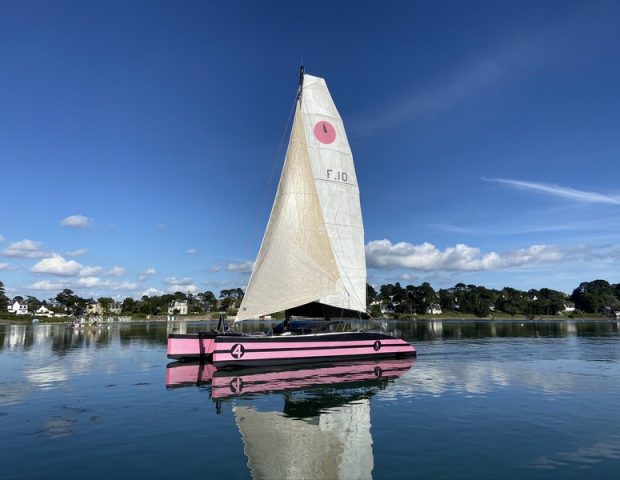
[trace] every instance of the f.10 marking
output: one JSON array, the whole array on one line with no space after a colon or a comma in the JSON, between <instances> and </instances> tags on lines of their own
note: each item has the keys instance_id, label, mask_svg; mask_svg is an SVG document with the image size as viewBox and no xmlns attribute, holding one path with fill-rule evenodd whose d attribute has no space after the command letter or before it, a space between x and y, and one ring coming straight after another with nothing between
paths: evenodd
<instances>
[{"instance_id":1,"label":"f.10 marking","mask_svg":"<svg viewBox=\"0 0 620 480\"><path fill-rule=\"evenodd\" d=\"M335 170L335 171L331 169L327 169L326 174L327 172L327 179L329 180L347 182L348 180L348 176L347 172L343 172Z\"/></svg>"}]
</instances>

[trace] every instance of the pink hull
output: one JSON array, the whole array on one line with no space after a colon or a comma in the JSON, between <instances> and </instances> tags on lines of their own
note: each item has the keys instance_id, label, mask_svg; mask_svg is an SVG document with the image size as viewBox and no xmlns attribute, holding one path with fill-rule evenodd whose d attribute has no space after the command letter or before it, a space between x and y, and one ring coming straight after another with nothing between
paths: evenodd
<instances>
[{"instance_id":1,"label":"pink hull","mask_svg":"<svg viewBox=\"0 0 620 480\"><path fill-rule=\"evenodd\" d=\"M212 355L214 348L214 342L216 334L210 332L199 334L171 334L168 336L167 351L168 358L178 359L185 358L199 358L203 357L208 358Z\"/></svg>"},{"instance_id":2,"label":"pink hull","mask_svg":"<svg viewBox=\"0 0 620 480\"><path fill-rule=\"evenodd\" d=\"M168 357L176 359L211 359L218 368L287 364L292 363L303 363L415 356L416 352L413 346L401 339L380 333L362 332L344 332L337 333L301 335L259 336L202 334L186 335L170 335L168 339Z\"/></svg>"},{"instance_id":3,"label":"pink hull","mask_svg":"<svg viewBox=\"0 0 620 480\"><path fill-rule=\"evenodd\" d=\"M410 344L400 339L381 334L367 333L333 333L325 334L299 336L218 338L216 339L213 354L213 363L219 368L284 364L289 363L314 362L380 358L404 356L414 356L416 352Z\"/></svg>"}]
</instances>

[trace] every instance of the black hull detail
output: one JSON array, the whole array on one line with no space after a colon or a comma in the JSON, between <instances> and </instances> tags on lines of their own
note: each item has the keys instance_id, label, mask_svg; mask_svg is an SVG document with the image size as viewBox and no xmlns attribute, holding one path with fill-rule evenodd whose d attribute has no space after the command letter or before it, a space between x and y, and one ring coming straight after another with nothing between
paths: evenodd
<instances>
[{"instance_id":1,"label":"black hull detail","mask_svg":"<svg viewBox=\"0 0 620 480\"><path fill-rule=\"evenodd\" d=\"M397 338L387 334L376 332L352 332L348 333L315 334L299 335L263 336L243 335L243 343L269 343L276 342L280 343L297 342L318 342L341 341L378 340L393 340ZM217 336L215 342L218 343L236 343L239 339L232 336Z\"/></svg>"},{"instance_id":2,"label":"black hull detail","mask_svg":"<svg viewBox=\"0 0 620 480\"><path fill-rule=\"evenodd\" d=\"M191 334L173 334L175 333L168 334L168 338L177 339L196 339L200 338L205 339L213 339L217 337L224 337L228 336L233 337L238 337L243 335L241 333L229 332L224 332L222 333L218 332L210 331L208 332L202 332Z\"/></svg>"},{"instance_id":3,"label":"black hull detail","mask_svg":"<svg viewBox=\"0 0 620 480\"><path fill-rule=\"evenodd\" d=\"M316 302L312 302L300 306L289 309L287 311L290 315L299 317L310 318L319 318L338 319L343 318L364 319L368 319L371 317L365 312L361 312L354 310L344 309Z\"/></svg>"},{"instance_id":4,"label":"black hull detail","mask_svg":"<svg viewBox=\"0 0 620 480\"><path fill-rule=\"evenodd\" d=\"M199 354L167 354L167 358L178 361L181 363L190 362L199 360L206 361L211 361L212 357L212 354L203 355Z\"/></svg>"},{"instance_id":5,"label":"black hull detail","mask_svg":"<svg viewBox=\"0 0 620 480\"><path fill-rule=\"evenodd\" d=\"M389 353L366 355L368 354L358 355L353 354L347 355L329 356L309 359L304 357L284 359L261 360L237 362L230 362L226 361L216 362L212 362L216 367L222 369L236 369L248 367L264 367L282 365L292 365L313 364L330 362L357 361L365 360L370 361L378 359L387 359L392 358L396 359L403 358L416 357L416 351L409 353Z\"/></svg>"}]
</instances>

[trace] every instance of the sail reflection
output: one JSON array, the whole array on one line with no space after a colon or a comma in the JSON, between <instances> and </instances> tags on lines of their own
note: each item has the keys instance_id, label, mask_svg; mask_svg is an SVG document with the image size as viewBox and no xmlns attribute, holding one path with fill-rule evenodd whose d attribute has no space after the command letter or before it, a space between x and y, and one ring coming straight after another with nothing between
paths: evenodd
<instances>
[{"instance_id":1,"label":"sail reflection","mask_svg":"<svg viewBox=\"0 0 620 480\"><path fill-rule=\"evenodd\" d=\"M274 369L217 370L212 364L175 362L168 365L166 373L166 387L171 388L191 386L210 386L211 397L219 408L220 401L235 399L250 399L267 394L281 394L284 400L283 411L258 411L257 402L244 402L233 406L233 414L244 445L244 450L253 479L371 479L374 466L370 417L371 399L376 393L387 390L393 382L408 371L414 364L414 359L391 359L380 361L299 366Z\"/></svg>"}]
</instances>

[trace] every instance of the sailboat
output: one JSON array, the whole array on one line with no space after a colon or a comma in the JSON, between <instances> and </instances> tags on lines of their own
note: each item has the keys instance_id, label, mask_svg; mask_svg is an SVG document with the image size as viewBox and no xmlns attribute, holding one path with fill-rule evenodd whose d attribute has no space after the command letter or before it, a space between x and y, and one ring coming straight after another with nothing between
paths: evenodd
<instances>
[{"instance_id":1,"label":"sailboat","mask_svg":"<svg viewBox=\"0 0 620 480\"><path fill-rule=\"evenodd\" d=\"M285 160L271 213L253 270L235 322L263 317L279 312L285 312L285 321L269 335L244 335L239 333L218 331L188 335L170 334L168 340L168 357L176 359L207 357L219 368L307 362L378 358L416 355L416 351L409 343L380 331L339 331L344 318L368 318L366 311L366 271L363 228L358 184L351 151L342 120L332 99L324 79L306 74L302 65L300 75L294 119ZM320 318L322 322L297 324L293 317Z\"/></svg>"}]
</instances>

